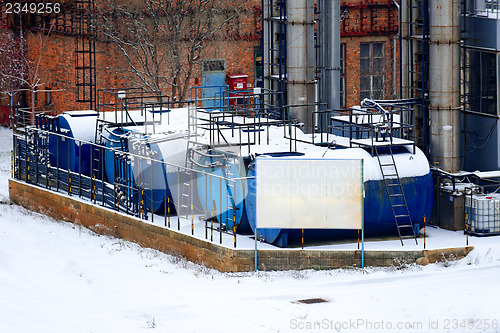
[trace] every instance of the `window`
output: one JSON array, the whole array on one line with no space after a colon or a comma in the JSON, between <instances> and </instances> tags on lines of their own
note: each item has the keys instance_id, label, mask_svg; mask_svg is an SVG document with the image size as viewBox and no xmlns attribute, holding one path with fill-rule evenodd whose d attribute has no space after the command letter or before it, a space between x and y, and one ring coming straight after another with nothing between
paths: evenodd
<instances>
[{"instance_id":1,"label":"window","mask_svg":"<svg viewBox=\"0 0 500 333\"><path fill-rule=\"evenodd\" d=\"M33 89L32 96L33 98L32 102L35 107L37 106L38 102L38 91L37 93L38 88L35 86Z\"/></svg>"},{"instance_id":2,"label":"window","mask_svg":"<svg viewBox=\"0 0 500 333\"><path fill-rule=\"evenodd\" d=\"M204 72L223 71L225 71L225 65L226 67L225 59L212 59L208 60L203 60L202 63L202 68Z\"/></svg>"},{"instance_id":3,"label":"window","mask_svg":"<svg viewBox=\"0 0 500 333\"><path fill-rule=\"evenodd\" d=\"M497 57L495 53L469 49L466 51L465 80L465 99L466 109L472 111L495 115L497 114L497 64L496 66Z\"/></svg>"},{"instance_id":4,"label":"window","mask_svg":"<svg viewBox=\"0 0 500 333\"><path fill-rule=\"evenodd\" d=\"M45 95L45 106L47 107L51 107L53 103L52 94L52 92L51 88L46 88Z\"/></svg>"},{"instance_id":5,"label":"window","mask_svg":"<svg viewBox=\"0 0 500 333\"><path fill-rule=\"evenodd\" d=\"M345 108L345 43L341 43L340 46L340 106L341 108Z\"/></svg>"},{"instance_id":6,"label":"window","mask_svg":"<svg viewBox=\"0 0 500 333\"><path fill-rule=\"evenodd\" d=\"M372 43L360 43L360 99L368 98L375 99L384 99L384 44L381 42L376 42Z\"/></svg>"}]
</instances>

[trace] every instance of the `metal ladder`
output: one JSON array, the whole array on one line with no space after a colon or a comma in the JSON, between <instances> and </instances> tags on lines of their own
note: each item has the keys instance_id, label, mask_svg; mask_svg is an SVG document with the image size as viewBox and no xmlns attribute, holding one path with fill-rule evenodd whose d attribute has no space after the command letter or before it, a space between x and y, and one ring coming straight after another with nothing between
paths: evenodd
<instances>
[{"instance_id":1,"label":"metal ladder","mask_svg":"<svg viewBox=\"0 0 500 333\"><path fill-rule=\"evenodd\" d=\"M92 145L91 152L91 157L90 190L90 196L92 200L96 203L97 202L98 186L100 182L100 178L103 179L104 165L104 150L99 147L103 147L103 139L102 132L104 124L100 119L96 119L96 127L94 141L95 145ZM104 182L101 181L102 185L101 183L102 196L104 196Z\"/></svg>"},{"instance_id":2,"label":"metal ladder","mask_svg":"<svg viewBox=\"0 0 500 333\"><path fill-rule=\"evenodd\" d=\"M236 208L235 187L235 183L226 180L227 195L227 199L226 201L227 205L226 216L226 226L230 221L233 226L233 232L236 232L237 227L235 219L236 212L237 206ZM234 173L233 175L231 171L229 166L234 165L234 158L230 159L231 158L226 158L225 162L223 167L224 175L228 180L234 178Z\"/></svg>"},{"instance_id":3,"label":"metal ladder","mask_svg":"<svg viewBox=\"0 0 500 333\"><path fill-rule=\"evenodd\" d=\"M181 189L180 192L180 200L178 216L179 217L183 216L185 219L189 219L189 215L193 219L194 210L193 207L193 189L191 183L193 179L193 169L194 165L193 161L194 155L194 150L198 144L197 139L197 128L198 130L197 111L195 105L191 102L188 106L188 127L187 142L185 164L185 168L182 172L180 182Z\"/></svg>"},{"instance_id":4,"label":"metal ladder","mask_svg":"<svg viewBox=\"0 0 500 333\"><path fill-rule=\"evenodd\" d=\"M144 202L144 188L134 180L134 176L131 170L131 164L132 162L130 154L128 156L129 148L128 138L124 137L119 137L120 145L118 151L113 154L114 172L115 179L113 184L115 196L115 206L129 214L148 220L147 207L148 209L147 203Z\"/></svg>"},{"instance_id":5,"label":"metal ladder","mask_svg":"<svg viewBox=\"0 0 500 333\"><path fill-rule=\"evenodd\" d=\"M188 149L186 153L185 166L187 168L183 170L180 177L181 178L180 205L180 209L178 215L180 218L181 216L187 220L189 216L193 214L193 204L192 199L193 191L191 182L193 178L191 170L193 166L192 157L193 159L193 149L189 147L189 139L188 141Z\"/></svg>"},{"instance_id":6,"label":"metal ladder","mask_svg":"<svg viewBox=\"0 0 500 333\"><path fill-rule=\"evenodd\" d=\"M377 157L382 175L384 184L396 225L398 233L402 246L404 246L403 239L403 230L410 228L412 235L408 237L414 238L417 245L418 245L417 237L415 233L414 226L410 214L399 175L394 158L392 145L384 146L389 148L390 155L380 155L377 145L374 146L374 151ZM386 162L381 161L383 157L387 157L390 156L390 160Z\"/></svg>"},{"instance_id":7,"label":"metal ladder","mask_svg":"<svg viewBox=\"0 0 500 333\"><path fill-rule=\"evenodd\" d=\"M96 145L92 145L92 156L91 177L94 178L99 176L100 168L102 169L103 162L105 162L101 160L101 149L98 148L98 146L103 146L103 140L102 131L105 124L102 120L98 119L96 121L96 126L94 142Z\"/></svg>"}]
</instances>

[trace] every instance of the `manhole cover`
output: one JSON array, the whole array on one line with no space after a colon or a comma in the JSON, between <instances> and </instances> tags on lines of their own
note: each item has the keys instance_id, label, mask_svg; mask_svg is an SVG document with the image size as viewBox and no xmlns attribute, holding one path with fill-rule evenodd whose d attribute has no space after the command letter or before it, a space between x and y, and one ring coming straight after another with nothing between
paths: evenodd
<instances>
[{"instance_id":1,"label":"manhole cover","mask_svg":"<svg viewBox=\"0 0 500 333\"><path fill-rule=\"evenodd\" d=\"M310 298L312 299L308 299L298 300L299 303L309 304L313 304L320 303L328 302L327 300L320 298Z\"/></svg>"}]
</instances>

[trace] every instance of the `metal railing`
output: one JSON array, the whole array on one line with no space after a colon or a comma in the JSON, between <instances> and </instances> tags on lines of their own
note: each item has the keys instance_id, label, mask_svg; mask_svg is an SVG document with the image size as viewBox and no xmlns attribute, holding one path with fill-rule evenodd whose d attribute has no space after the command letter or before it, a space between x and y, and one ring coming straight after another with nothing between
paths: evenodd
<instances>
[{"instance_id":1,"label":"metal railing","mask_svg":"<svg viewBox=\"0 0 500 333\"><path fill-rule=\"evenodd\" d=\"M403 122L404 114L412 112L411 108L401 105L386 103L375 103L378 107L372 106L354 107L347 110L335 110L331 112L331 133L338 136L348 138L350 147L357 145L356 140L364 140L368 139L372 146L378 142L383 141L387 141L392 145L397 143L396 139L403 139L412 142L414 153L415 151L415 125L408 124Z\"/></svg>"},{"instance_id":2,"label":"metal railing","mask_svg":"<svg viewBox=\"0 0 500 333\"><path fill-rule=\"evenodd\" d=\"M500 19L500 4L498 0L474 0L468 2L465 10L465 14L468 15L477 16L495 19Z\"/></svg>"},{"instance_id":3,"label":"metal railing","mask_svg":"<svg viewBox=\"0 0 500 333\"><path fill-rule=\"evenodd\" d=\"M199 194L208 193L213 189L214 184L219 183L219 189L245 187L246 177L229 177L215 173L212 165L205 168L183 166L82 140L75 139L67 135L33 127L26 127L23 132L14 135L12 162L12 172L13 178L57 192L87 200L91 203L156 223L156 219L162 220L161 224L168 228L174 228L177 221L177 231L185 228L190 229L192 234L202 225L205 230L205 237L213 239L214 232L220 233L220 243L224 242L222 234L230 234L234 239L234 244L236 248L236 233L240 222L236 220L236 213L242 203L221 197L203 205ZM192 186L187 194L183 185L187 179L182 178L187 174L192 174L189 180ZM106 171L107 163L113 163L114 179L110 179ZM184 209L181 204L183 196L188 196L188 203ZM221 189L217 195L223 196L227 194ZM221 217L233 221L221 221ZM112 155L111 159L104 158ZM156 171L163 170L163 174ZM208 202L207 195L204 200Z\"/></svg>"}]
</instances>

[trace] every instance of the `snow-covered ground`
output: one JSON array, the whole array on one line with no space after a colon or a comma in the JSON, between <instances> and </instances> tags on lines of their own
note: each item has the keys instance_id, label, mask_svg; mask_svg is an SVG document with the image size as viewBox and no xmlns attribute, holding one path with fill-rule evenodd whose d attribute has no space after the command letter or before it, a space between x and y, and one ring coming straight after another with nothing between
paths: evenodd
<instances>
[{"instance_id":1,"label":"snow-covered ground","mask_svg":"<svg viewBox=\"0 0 500 333\"><path fill-rule=\"evenodd\" d=\"M474 249L464 260L429 265L424 267L411 266L323 271L303 271L224 274L121 240L98 235L69 223L53 220L8 203L8 180L10 172L11 131L0 127L0 332L243 332L403 332L500 332L500 237L471 238ZM323 298L328 302L308 305L296 301L310 298ZM443 231L435 230L435 237L442 235L449 240L459 234L448 237Z\"/></svg>"}]
</instances>

